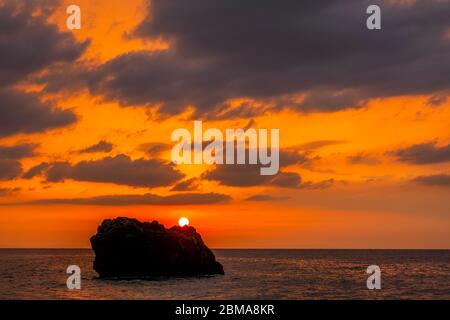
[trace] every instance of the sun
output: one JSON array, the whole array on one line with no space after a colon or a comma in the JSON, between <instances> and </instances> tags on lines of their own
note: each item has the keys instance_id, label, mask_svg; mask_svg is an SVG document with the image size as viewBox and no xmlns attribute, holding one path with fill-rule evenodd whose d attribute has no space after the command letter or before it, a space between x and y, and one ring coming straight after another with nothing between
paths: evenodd
<instances>
[{"instance_id":1,"label":"sun","mask_svg":"<svg viewBox=\"0 0 450 320\"><path fill-rule=\"evenodd\" d=\"M189 224L189 219L185 217L181 217L178 222L180 227L188 226Z\"/></svg>"}]
</instances>

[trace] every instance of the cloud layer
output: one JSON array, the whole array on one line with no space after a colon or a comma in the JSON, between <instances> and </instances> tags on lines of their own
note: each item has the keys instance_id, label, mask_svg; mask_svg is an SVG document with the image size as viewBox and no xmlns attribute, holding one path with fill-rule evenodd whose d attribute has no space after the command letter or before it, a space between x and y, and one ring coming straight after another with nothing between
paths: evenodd
<instances>
[{"instance_id":1,"label":"cloud layer","mask_svg":"<svg viewBox=\"0 0 450 320\"><path fill-rule=\"evenodd\" d=\"M125 155L121 154L113 157L106 157L98 160L90 161L83 161L72 165L67 162L55 162L50 164L44 163L30 169L25 175L25 177L31 178L45 171L47 181L52 182L61 182L67 179L78 181L112 183L122 185L126 185L136 187L146 187L150 188L171 185L184 177L184 174L174 168L174 166L166 161L157 159L141 159L133 160Z\"/></svg>"},{"instance_id":2,"label":"cloud layer","mask_svg":"<svg viewBox=\"0 0 450 320\"><path fill-rule=\"evenodd\" d=\"M11 146L4 146L0 145L0 159L20 159L33 156L36 155L35 150L37 146L36 144L24 143L23 144L19 144Z\"/></svg>"},{"instance_id":3,"label":"cloud layer","mask_svg":"<svg viewBox=\"0 0 450 320\"><path fill-rule=\"evenodd\" d=\"M185 193L183 194L178 194L163 196L153 194L135 195L111 195L86 198L73 198L51 199L45 199L28 202L16 203L8 203L5 205L84 205L107 206L118 206L141 205L196 205L220 203L225 203L232 199L227 195L215 193Z\"/></svg>"},{"instance_id":4,"label":"cloud layer","mask_svg":"<svg viewBox=\"0 0 450 320\"><path fill-rule=\"evenodd\" d=\"M161 104L161 112L175 115L189 105L196 105L198 114L206 115L226 109L227 100L244 97L270 102L279 107L289 107L299 111L332 111L361 106L370 98L435 93L448 89L450 82L450 68L448 61L450 46L447 36L450 25L450 9L446 1L418 1L406 6L390 1L383 2L383 30L375 32L367 31L365 24L367 3L359 0L305 2L290 0L277 3L267 0L256 0L246 2L198 0L194 6L182 0L165 1L153 0L149 6L148 15L134 32L135 36L147 39L162 39L170 42L170 50L154 52L138 51L123 54L86 73L85 77L91 92L112 100L120 101L123 105ZM300 93L306 95L305 100L294 102L290 97ZM245 108L233 116L249 113Z\"/></svg>"},{"instance_id":5,"label":"cloud layer","mask_svg":"<svg viewBox=\"0 0 450 320\"><path fill-rule=\"evenodd\" d=\"M13 179L17 177L21 174L22 170L22 166L19 161L8 159L0 159L0 181L5 180L9 180Z\"/></svg>"},{"instance_id":6,"label":"cloud layer","mask_svg":"<svg viewBox=\"0 0 450 320\"><path fill-rule=\"evenodd\" d=\"M48 129L63 127L75 123L77 119L76 115L71 110L61 110L56 108L50 104L39 101L38 95L26 93L11 89L0 89L0 137L21 133L32 133L41 132Z\"/></svg>"},{"instance_id":7,"label":"cloud layer","mask_svg":"<svg viewBox=\"0 0 450 320\"><path fill-rule=\"evenodd\" d=\"M50 8L51 2L57 3L57 1L8 1L0 3L0 86L10 85L22 80L32 73L40 70L56 62L71 62L77 59L84 52L89 42L77 43L72 34L58 31L56 25L48 24L46 20L45 10ZM41 15L36 14L38 11Z\"/></svg>"},{"instance_id":8,"label":"cloud layer","mask_svg":"<svg viewBox=\"0 0 450 320\"><path fill-rule=\"evenodd\" d=\"M73 123L78 119L72 111L58 109L50 103L43 103L37 94L26 93L14 88L16 84L26 81L30 75L42 71L55 64L61 64L75 62L82 54L88 45L88 41L79 44L71 33L60 32L56 26L47 22L48 15L58 1L1 1L0 6L0 137L23 133L34 133L54 128L63 127Z\"/></svg>"},{"instance_id":9,"label":"cloud layer","mask_svg":"<svg viewBox=\"0 0 450 320\"><path fill-rule=\"evenodd\" d=\"M112 143L109 142L104 140L102 140L95 144L80 150L79 152L82 153L90 153L103 152L107 152L105 153L112 151L113 147Z\"/></svg>"},{"instance_id":10,"label":"cloud layer","mask_svg":"<svg viewBox=\"0 0 450 320\"><path fill-rule=\"evenodd\" d=\"M428 164L441 163L450 161L450 144L440 147L435 145L435 143L423 143L410 146L393 152L399 161L401 161L413 164Z\"/></svg>"},{"instance_id":11,"label":"cloud layer","mask_svg":"<svg viewBox=\"0 0 450 320\"><path fill-rule=\"evenodd\" d=\"M267 186L286 188L309 189L322 189L330 187L336 182L332 179L317 182L303 181L302 177L297 172L285 172L281 171L277 174L273 176L268 176L260 175L260 167L257 165L236 165L218 165L213 169L207 171L200 177L203 179L213 181L225 186L240 187Z\"/></svg>"},{"instance_id":12,"label":"cloud layer","mask_svg":"<svg viewBox=\"0 0 450 320\"><path fill-rule=\"evenodd\" d=\"M429 186L431 186L450 187L450 175L446 174L439 174L435 175L423 176L416 177L413 181L419 184Z\"/></svg>"}]
</instances>

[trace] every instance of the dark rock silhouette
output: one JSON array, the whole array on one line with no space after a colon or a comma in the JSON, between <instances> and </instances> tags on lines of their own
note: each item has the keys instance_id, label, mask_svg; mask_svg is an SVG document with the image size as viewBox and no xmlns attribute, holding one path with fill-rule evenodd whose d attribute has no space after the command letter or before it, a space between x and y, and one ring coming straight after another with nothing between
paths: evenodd
<instances>
[{"instance_id":1,"label":"dark rock silhouette","mask_svg":"<svg viewBox=\"0 0 450 320\"><path fill-rule=\"evenodd\" d=\"M168 229L156 221L150 222L141 222L135 219L120 217L115 219L104 220L97 230L97 234L91 237L90 242L95 253L94 268L101 277L137 278L146 277L175 276L193 276L219 274L225 274L222 265L216 261L213 253L204 243L199 233L192 227L187 226L183 227L175 226Z\"/></svg>"}]
</instances>

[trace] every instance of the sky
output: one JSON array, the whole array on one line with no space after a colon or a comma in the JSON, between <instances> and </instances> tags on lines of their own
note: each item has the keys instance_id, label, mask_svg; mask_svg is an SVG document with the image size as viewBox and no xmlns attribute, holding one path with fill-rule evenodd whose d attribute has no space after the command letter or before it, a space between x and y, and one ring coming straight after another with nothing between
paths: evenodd
<instances>
[{"instance_id":1,"label":"sky","mask_svg":"<svg viewBox=\"0 0 450 320\"><path fill-rule=\"evenodd\" d=\"M327 1L235 1L199 0L194 7L184 0L19 1L0 0L0 248L73 248L90 247L89 240L103 219L126 216L146 221L158 220L169 228L185 215L211 248L450 248L450 22L450 2L445 0ZM171 162L171 132L179 127L193 131L193 120L202 120L205 129L247 128L280 130L280 172L273 176L259 176L259 165L177 165ZM379 4L382 14L382 30L366 29L367 5ZM67 30L66 7L74 3L81 8L81 30Z\"/></svg>"}]
</instances>

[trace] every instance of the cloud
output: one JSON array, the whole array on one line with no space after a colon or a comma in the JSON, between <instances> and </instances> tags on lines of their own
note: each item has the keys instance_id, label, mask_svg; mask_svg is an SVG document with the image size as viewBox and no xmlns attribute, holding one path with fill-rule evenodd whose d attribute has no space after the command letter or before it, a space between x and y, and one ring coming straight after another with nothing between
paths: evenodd
<instances>
[{"instance_id":1,"label":"cloud","mask_svg":"<svg viewBox=\"0 0 450 320\"><path fill-rule=\"evenodd\" d=\"M20 159L34 156L35 155L35 149L37 146L36 144L26 143L22 143L24 144L19 144L11 146L0 146L0 158L3 159Z\"/></svg>"},{"instance_id":2,"label":"cloud","mask_svg":"<svg viewBox=\"0 0 450 320\"><path fill-rule=\"evenodd\" d=\"M435 145L435 143L421 143L423 144L418 144L405 148L396 151L390 152L400 161L413 164L429 164L440 163L450 161L450 144L440 147Z\"/></svg>"},{"instance_id":3,"label":"cloud","mask_svg":"<svg viewBox=\"0 0 450 320\"><path fill-rule=\"evenodd\" d=\"M285 200L290 198L288 197L280 197L262 194L256 194L258 195L254 195L247 198L246 201L267 202L265 201L280 201Z\"/></svg>"},{"instance_id":4,"label":"cloud","mask_svg":"<svg viewBox=\"0 0 450 320\"><path fill-rule=\"evenodd\" d=\"M365 106L368 100L364 98L364 93L359 90L355 89L348 89L343 92L336 92L331 89L315 89L307 94L305 98L298 106L299 110L310 111L337 111L351 107L355 108L359 108Z\"/></svg>"},{"instance_id":5,"label":"cloud","mask_svg":"<svg viewBox=\"0 0 450 320\"><path fill-rule=\"evenodd\" d=\"M444 1L418 1L408 6L399 6L383 0L383 32L369 32L365 26L367 2L358 0L338 1L317 0L306 3L295 0L288 0L281 3L267 0L215 2L200 0L193 6L183 0L153 0L149 5L148 14L134 32L135 36L147 39L162 39L170 42L170 49L163 51L135 51L121 55L86 72L85 79L91 92L106 99L119 101L123 105L159 105L162 113L177 114L189 105L197 106L197 115L213 115L227 108L229 99L247 98L274 104L279 108L288 107L301 112L331 112L346 108L363 106L367 99L403 95L435 94L447 90L450 84L448 57L450 53L450 43L446 37L450 26L448 2ZM224 113L225 117L254 116L259 109L246 107ZM293 99L300 94L304 96L304 100Z\"/></svg>"},{"instance_id":6,"label":"cloud","mask_svg":"<svg viewBox=\"0 0 450 320\"><path fill-rule=\"evenodd\" d=\"M139 146L139 150L144 151L148 156L153 157L157 157L161 155L162 153L171 149L172 145L164 143L144 143Z\"/></svg>"},{"instance_id":7,"label":"cloud","mask_svg":"<svg viewBox=\"0 0 450 320\"><path fill-rule=\"evenodd\" d=\"M286 188L293 188L314 190L325 189L331 187L335 183L335 179L329 179L317 182L307 181L303 181L302 177L296 173L290 172L281 172L271 180L270 184L277 187Z\"/></svg>"},{"instance_id":8,"label":"cloud","mask_svg":"<svg viewBox=\"0 0 450 320\"><path fill-rule=\"evenodd\" d=\"M225 203L231 200L231 197L227 195L215 193L184 193L182 194L178 194L163 196L153 194L135 195L110 195L86 198L73 198L51 199L43 199L34 201L17 203L2 203L1 205L84 205L107 206L119 206L142 205L197 205L221 203Z\"/></svg>"},{"instance_id":9,"label":"cloud","mask_svg":"<svg viewBox=\"0 0 450 320\"><path fill-rule=\"evenodd\" d=\"M0 137L12 135L20 133L33 133L45 131L45 130L63 127L75 123L77 119L76 115L72 111L59 109L54 107L48 103L41 102L36 94L24 93L17 90L9 89L0 89Z\"/></svg>"},{"instance_id":10,"label":"cloud","mask_svg":"<svg viewBox=\"0 0 450 320\"><path fill-rule=\"evenodd\" d=\"M202 174L201 178L218 182L220 184L228 186L245 187L252 186L265 185L269 184L273 178L273 176L268 176L260 175L260 165L218 165L213 169L209 170Z\"/></svg>"},{"instance_id":11,"label":"cloud","mask_svg":"<svg viewBox=\"0 0 450 320\"><path fill-rule=\"evenodd\" d=\"M7 159L0 159L0 181L3 180L9 180L13 179L17 177L21 174L22 170L22 166L21 163L15 160Z\"/></svg>"},{"instance_id":12,"label":"cloud","mask_svg":"<svg viewBox=\"0 0 450 320\"><path fill-rule=\"evenodd\" d=\"M436 174L438 175L421 176L417 177L414 179L412 181L422 185L429 186L433 186L450 187L450 175L446 174Z\"/></svg>"},{"instance_id":13,"label":"cloud","mask_svg":"<svg viewBox=\"0 0 450 320\"><path fill-rule=\"evenodd\" d=\"M215 181L222 185L238 187L265 186L271 186L283 188L300 188L317 189L331 186L335 181L328 180L316 183L310 182L303 182L301 176L295 172L288 172L282 170L275 175L261 175L260 171L261 165L245 164L229 164L225 165L217 165L204 173L199 177L206 180ZM294 165L300 165L305 168L311 169L315 160L319 159L319 156L311 157L310 155L313 150L336 142L321 141L314 145L304 146L307 151L303 151L301 147L295 147L279 149L280 169L284 169L289 166ZM187 183L182 182L179 188L187 187L191 184ZM245 148L246 157L248 157L249 148ZM235 158L237 153L235 145Z\"/></svg>"},{"instance_id":14,"label":"cloud","mask_svg":"<svg viewBox=\"0 0 450 320\"><path fill-rule=\"evenodd\" d=\"M332 145L347 143L343 140L315 140L317 141L312 141L299 145L298 148L299 150L308 151L314 151L321 148Z\"/></svg>"},{"instance_id":15,"label":"cloud","mask_svg":"<svg viewBox=\"0 0 450 320\"><path fill-rule=\"evenodd\" d=\"M46 173L48 182L60 182L69 179L80 181L111 183L139 187L157 187L170 185L175 182L183 178L184 174L174 168L172 164L163 160L155 159L141 159L133 160L125 155L121 154L114 157L106 157L99 160L89 161L83 161L73 165L66 162L60 162L52 163Z\"/></svg>"},{"instance_id":16,"label":"cloud","mask_svg":"<svg viewBox=\"0 0 450 320\"><path fill-rule=\"evenodd\" d=\"M427 105L431 106L432 107L438 107L442 105L447 102L448 98L448 93L446 94L436 94L432 96L428 99Z\"/></svg>"},{"instance_id":17,"label":"cloud","mask_svg":"<svg viewBox=\"0 0 450 320\"><path fill-rule=\"evenodd\" d=\"M196 178L190 178L192 179L185 180L178 183L170 190L172 191L191 191L198 190L200 183L200 179Z\"/></svg>"},{"instance_id":18,"label":"cloud","mask_svg":"<svg viewBox=\"0 0 450 320\"><path fill-rule=\"evenodd\" d=\"M310 181L304 182L298 187L301 189L317 190L330 188L330 187L336 183L335 179L327 179L322 181L316 182L312 182Z\"/></svg>"},{"instance_id":19,"label":"cloud","mask_svg":"<svg viewBox=\"0 0 450 320\"><path fill-rule=\"evenodd\" d=\"M49 129L63 127L73 123L78 119L70 110L59 110L49 103L41 102L37 94L25 93L13 88L13 86L23 81L27 81L31 76L44 70L49 67L57 64L62 65L76 61L83 54L90 41L78 43L72 33L59 31L56 25L48 23L48 17L59 5L58 1L43 0L33 1L12 1L0 1L0 123L0 137L23 133L32 133L39 132Z\"/></svg>"},{"instance_id":20,"label":"cloud","mask_svg":"<svg viewBox=\"0 0 450 320\"><path fill-rule=\"evenodd\" d=\"M48 166L48 168L46 171L46 177L48 182L63 182L65 179L70 178L72 172L72 168L70 164L66 162L54 162Z\"/></svg>"},{"instance_id":21,"label":"cloud","mask_svg":"<svg viewBox=\"0 0 450 320\"><path fill-rule=\"evenodd\" d=\"M71 33L58 31L57 25L47 23L47 16L54 8L58 1L2 1L0 7L0 86L5 86L13 84L25 79L29 75L34 72L41 70L54 63L61 62L72 62L79 58L88 46L89 40L79 44Z\"/></svg>"},{"instance_id":22,"label":"cloud","mask_svg":"<svg viewBox=\"0 0 450 320\"><path fill-rule=\"evenodd\" d=\"M301 176L299 174L292 172L279 172L278 174L273 177L273 179L271 179L269 184L275 186L285 188L296 188L301 186L302 180Z\"/></svg>"},{"instance_id":23,"label":"cloud","mask_svg":"<svg viewBox=\"0 0 450 320\"><path fill-rule=\"evenodd\" d=\"M257 165L236 165L218 165L213 169L207 171L202 174L201 178L207 180L214 181L222 185L236 187L270 186L281 188L315 189L322 189L330 187L336 182L332 179L317 182L303 181L301 176L297 173L293 172L284 172L282 171L273 176L264 176L260 175L260 167Z\"/></svg>"},{"instance_id":24,"label":"cloud","mask_svg":"<svg viewBox=\"0 0 450 320\"><path fill-rule=\"evenodd\" d=\"M347 157L347 161L352 164L356 164L373 165L377 165L381 163L379 159L371 155L367 154L359 153L360 154L352 155Z\"/></svg>"},{"instance_id":25,"label":"cloud","mask_svg":"<svg viewBox=\"0 0 450 320\"><path fill-rule=\"evenodd\" d=\"M101 140L101 141L95 144L80 150L79 153L89 153L104 152L108 153L108 152L112 151L113 147L114 146L110 143L104 140Z\"/></svg>"},{"instance_id":26,"label":"cloud","mask_svg":"<svg viewBox=\"0 0 450 320\"><path fill-rule=\"evenodd\" d=\"M26 172L23 174L22 178L25 179L31 179L39 175L50 166L50 164L46 162L43 162L31 168Z\"/></svg>"},{"instance_id":27,"label":"cloud","mask_svg":"<svg viewBox=\"0 0 450 320\"><path fill-rule=\"evenodd\" d=\"M19 192L22 189L18 187L14 188L0 188L0 197L3 197L8 196L15 193Z\"/></svg>"},{"instance_id":28,"label":"cloud","mask_svg":"<svg viewBox=\"0 0 450 320\"><path fill-rule=\"evenodd\" d=\"M297 148L288 148L286 149L282 149L281 148L279 158L280 156L280 165L283 167L293 165L301 165L310 164L312 160L310 157L308 152L304 152Z\"/></svg>"}]
</instances>

